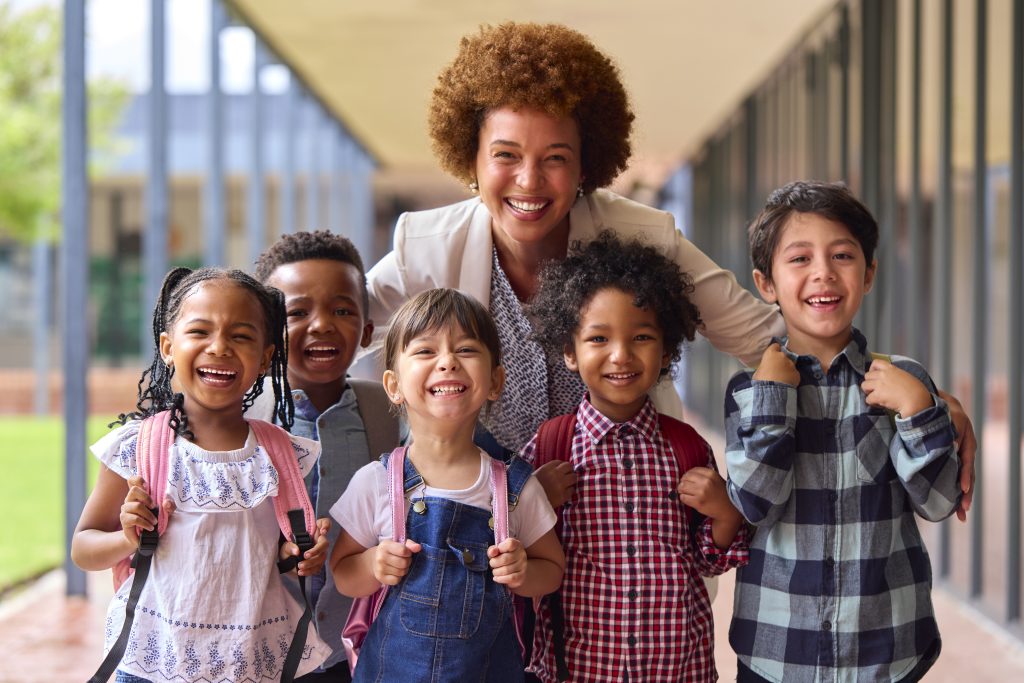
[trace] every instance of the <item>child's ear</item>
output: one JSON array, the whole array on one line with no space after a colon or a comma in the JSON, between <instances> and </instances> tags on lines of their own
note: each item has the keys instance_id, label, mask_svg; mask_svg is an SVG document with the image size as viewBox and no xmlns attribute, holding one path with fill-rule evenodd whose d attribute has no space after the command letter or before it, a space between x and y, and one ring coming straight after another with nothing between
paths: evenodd
<instances>
[{"instance_id":1,"label":"child's ear","mask_svg":"<svg viewBox=\"0 0 1024 683\"><path fill-rule=\"evenodd\" d=\"M365 348L369 346L372 340L374 325L373 321L368 319L364 325L362 335L360 341L360 347Z\"/></svg>"},{"instance_id":2,"label":"child's ear","mask_svg":"<svg viewBox=\"0 0 1024 683\"><path fill-rule=\"evenodd\" d=\"M172 361L173 354L173 350L170 338L167 332L161 332L159 340L159 353L164 364L169 366Z\"/></svg>"},{"instance_id":3,"label":"child's ear","mask_svg":"<svg viewBox=\"0 0 1024 683\"><path fill-rule=\"evenodd\" d=\"M574 347L566 345L563 350L563 359L566 366L569 370L578 373L579 369Z\"/></svg>"},{"instance_id":4,"label":"child's ear","mask_svg":"<svg viewBox=\"0 0 1024 683\"><path fill-rule=\"evenodd\" d=\"M263 353L263 355L260 370L260 374L266 374L270 368L272 359L275 349L275 345L272 344L267 346Z\"/></svg>"},{"instance_id":5,"label":"child's ear","mask_svg":"<svg viewBox=\"0 0 1024 683\"><path fill-rule=\"evenodd\" d=\"M493 402L499 398L504 387L506 376L503 366L499 365L492 370L491 381L491 389L488 395L488 400Z\"/></svg>"},{"instance_id":6,"label":"child's ear","mask_svg":"<svg viewBox=\"0 0 1024 683\"><path fill-rule=\"evenodd\" d=\"M402 405L403 399L400 390L397 373L391 370L386 370L383 375L382 382L389 399L395 405Z\"/></svg>"},{"instance_id":7,"label":"child's ear","mask_svg":"<svg viewBox=\"0 0 1024 683\"><path fill-rule=\"evenodd\" d=\"M753 275L755 284L762 298L769 303L777 303L777 298L772 280L758 269L753 269Z\"/></svg>"},{"instance_id":8,"label":"child's ear","mask_svg":"<svg viewBox=\"0 0 1024 683\"><path fill-rule=\"evenodd\" d=\"M865 273L864 294L870 292L873 286L874 279L877 273L877 259L867 266Z\"/></svg>"}]
</instances>

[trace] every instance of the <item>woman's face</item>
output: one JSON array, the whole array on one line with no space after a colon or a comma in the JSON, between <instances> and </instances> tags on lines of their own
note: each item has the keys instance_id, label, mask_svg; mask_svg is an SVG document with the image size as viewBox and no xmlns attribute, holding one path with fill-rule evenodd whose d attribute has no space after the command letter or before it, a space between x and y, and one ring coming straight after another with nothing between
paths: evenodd
<instances>
[{"instance_id":1,"label":"woman's face","mask_svg":"<svg viewBox=\"0 0 1024 683\"><path fill-rule=\"evenodd\" d=\"M543 244L555 240L564 241L568 234L569 212L577 197L577 189L582 181L580 138L577 123L569 117L556 117L535 109L503 107L492 111L487 115L479 132L479 144L474 171L481 199L492 217L492 226L499 241L504 238L523 244Z\"/></svg>"}]
</instances>

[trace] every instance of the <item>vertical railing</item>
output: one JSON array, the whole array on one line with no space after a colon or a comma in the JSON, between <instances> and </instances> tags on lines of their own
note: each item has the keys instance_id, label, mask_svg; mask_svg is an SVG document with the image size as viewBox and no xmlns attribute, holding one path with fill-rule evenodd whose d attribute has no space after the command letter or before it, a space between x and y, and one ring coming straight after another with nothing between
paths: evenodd
<instances>
[{"instance_id":1,"label":"vertical railing","mask_svg":"<svg viewBox=\"0 0 1024 683\"><path fill-rule=\"evenodd\" d=\"M221 34L227 23L226 13L221 0L210 0L209 73L210 81L207 96L207 159L205 209L204 261L207 266L219 266L226 264L226 238L224 168L224 149L223 96L221 78Z\"/></svg>"},{"instance_id":2,"label":"vertical railing","mask_svg":"<svg viewBox=\"0 0 1024 683\"><path fill-rule=\"evenodd\" d=\"M89 211L87 160L88 143L85 62L85 0L65 0L64 8L62 122L62 230L61 253L62 336L65 474L65 537L67 548L85 502L86 465L87 370L90 346L86 314L88 307L88 258L89 250L87 218ZM65 558L66 594L83 596L87 593L85 573L73 564L68 553Z\"/></svg>"},{"instance_id":3,"label":"vertical railing","mask_svg":"<svg viewBox=\"0 0 1024 683\"><path fill-rule=\"evenodd\" d=\"M153 352L151 320L149 314L157 299L163 277L167 270L168 224L168 184L167 145L168 135L165 57L166 59L165 0L151 0L150 51L150 86L148 100L148 162L146 190L146 225L142 240L144 253L142 275L144 284L141 305L140 356L147 359Z\"/></svg>"}]
</instances>

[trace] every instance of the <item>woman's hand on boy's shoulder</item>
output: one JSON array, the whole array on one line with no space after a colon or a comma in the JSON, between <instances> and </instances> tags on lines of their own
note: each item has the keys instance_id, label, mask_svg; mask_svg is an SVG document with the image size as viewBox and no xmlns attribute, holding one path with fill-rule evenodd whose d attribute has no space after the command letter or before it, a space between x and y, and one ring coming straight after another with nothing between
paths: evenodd
<instances>
[{"instance_id":1,"label":"woman's hand on boy's shoulder","mask_svg":"<svg viewBox=\"0 0 1024 683\"><path fill-rule=\"evenodd\" d=\"M764 381L772 381L787 384L794 387L799 386L800 376L794 362L782 350L778 342L769 345L764 352L760 362L753 375L753 380Z\"/></svg>"},{"instance_id":2,"label":"woman's hand on boy's shoulder","mask_svg":"<svg viewBox=\"0 0 1024 683\"><path fill-rule=\"evenodd\" d=\"M912 374L897 367L887 360L875 359L872 363L861 386L865 396L865 400L868 405L882 407L896 412L903 417L910 417L935 404L932 395L924 383Z\"/></svg>"}]
</instances>

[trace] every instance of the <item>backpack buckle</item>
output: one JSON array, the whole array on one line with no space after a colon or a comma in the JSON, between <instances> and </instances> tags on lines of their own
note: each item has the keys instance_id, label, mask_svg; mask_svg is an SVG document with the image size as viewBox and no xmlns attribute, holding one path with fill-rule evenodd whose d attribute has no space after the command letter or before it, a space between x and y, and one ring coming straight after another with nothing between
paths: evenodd
<instances>
[{"instance_id":1,"label":"backpack buckle","mask_svg":"<svg viewBox=\"0 0 1024 683\"><path fill-rule=\"evenodd\" d=\"M143 530L140 535L137 554L149 557L154 554L158 544L159 538L158 531L154 529L152 530Z\"/></svg>"}]
</instances>

